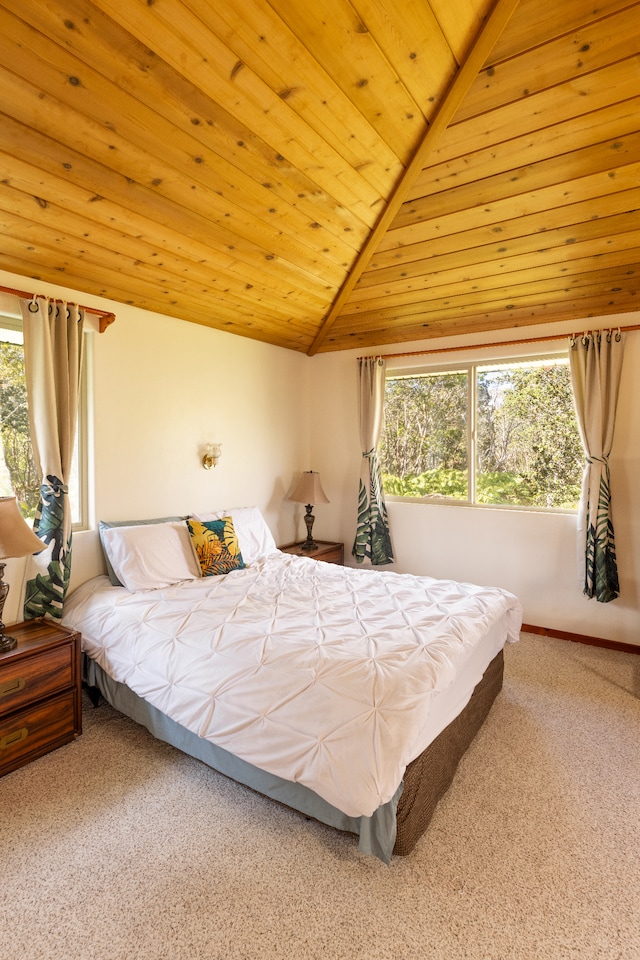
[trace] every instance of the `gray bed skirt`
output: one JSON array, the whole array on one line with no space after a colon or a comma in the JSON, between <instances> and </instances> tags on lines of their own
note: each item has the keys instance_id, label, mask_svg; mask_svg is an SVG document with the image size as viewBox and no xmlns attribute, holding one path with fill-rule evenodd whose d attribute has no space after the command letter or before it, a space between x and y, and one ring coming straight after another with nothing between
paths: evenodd
<instances>
[{"instance_id":1,"label":"gray bed skirt","mask_svg":"<svg viewBox=\"0 0 640 960\"><path fill-rule=\"evenodd\" d=\"M386 864L390 863L396 837L396 809L403 787L401 783L392 800L378 809L371 817L350 818L303 785L285 780L260 769L190 731L155 708L124 685L113 680L94 660L83 654L83 678L89 687L95 687L114 708L147 728L155 737L172 745L183 752L201 761L222 774L303 814L344 832L353 833L359 837L359 851L378 857Z\"/></svg>"},{"instance_id":2,"label":"gray bed skirt","mask_svg":"<svg viewBox=\"0 0 640 960\"><path fill-rule=\"evenodd\" d=\"M486 718L493 702L502 687L504 659L501 650L489 665L464 709L408 767L394 797L369 817L350 818L303 785L285 780L260 769L193 733L152 706L124 685L115 681L93 660L83 653L83 678L89 687L97 688L113 707L147 728L155 737L170 744L228 777L301 813L339 830L358 835L360 852L372 855L389 864L393 855L409 854L431 820L437 804L452 782L459 762Z\"/></svg>"}]
</instances>

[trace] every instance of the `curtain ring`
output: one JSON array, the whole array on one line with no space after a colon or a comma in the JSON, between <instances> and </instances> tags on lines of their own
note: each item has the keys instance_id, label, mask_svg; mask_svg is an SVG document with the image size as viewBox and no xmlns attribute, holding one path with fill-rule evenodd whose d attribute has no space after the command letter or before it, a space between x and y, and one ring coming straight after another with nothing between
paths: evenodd
<instances>
[{"instance_id":1,"label":"curtain ring","mask_svg":"<svg viewBox=\"0 0 640 960\"><path fill-rule=\"evenodd\" d=\"M571 334L569 337L569 345L571 349L575 348L576 341L575 339L575 335Z\"/></svg>"},{"instance_id":2,"label":"curtain ring","mask_svg":"<svg viewBox=\"0 0 640 960\"><path fill-rule=\"evenodd\" d=\"M616 342L620 342L622 338L621 337L621 331L619 327L618 328L615 337Z\"/></svg>"},{"instance_id":3,"label":"curtain ring","mask_svg":"<svg viewBox=\"0 0 640 960\"><path fill-rule=\"evenodd\" d=\"M39 311L39 306L36 299L36 295L34 294L32 299L29 304L28 307L29 312L36 313Z\"/></svg>"},{"instance_id":4,"label":"curtain ring","mask_svg":"<svg viewBox=\"0 0 640 960\"><path fill-rule=\"evenodd\" d=\"M606 336L607 343L611 343L612 335L612 331L607 329Z\"/></svg>"},{"instance_id":5,"label":"curtain ring","mask_svg":"<svg viewBox=\"0 0 640 960\"><path fill-rule=\"evenodd\" d=\"M589 340L589 334L585 332L582 336L581 341L583 346L588 346Z\"/></svg>"}]
</instances>

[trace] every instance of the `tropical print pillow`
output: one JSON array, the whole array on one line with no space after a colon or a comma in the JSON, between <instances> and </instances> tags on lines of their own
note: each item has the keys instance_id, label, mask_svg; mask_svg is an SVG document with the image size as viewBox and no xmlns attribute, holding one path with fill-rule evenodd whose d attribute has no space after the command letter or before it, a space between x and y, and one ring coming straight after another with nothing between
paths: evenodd
<instances>
[{"instance_id":1,"label":"tropical print pillow","mask_svg":"<svg viewBox=\"0 0 640 960\"><path fill-rule=\"evenodd\" d=\"M214 576L228 573L234 570L242 569L246 566L241 553L231 517L224 517L220 519L203 522L191 518L187 520L191 541L201 572L201 576Z\"/></svg>"}]
</instances>

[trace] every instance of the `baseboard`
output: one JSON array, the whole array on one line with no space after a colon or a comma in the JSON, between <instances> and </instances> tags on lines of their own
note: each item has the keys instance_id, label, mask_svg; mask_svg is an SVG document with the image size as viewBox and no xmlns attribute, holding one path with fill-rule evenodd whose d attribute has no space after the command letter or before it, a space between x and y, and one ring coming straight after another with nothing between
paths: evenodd
<instances>
[{"instance_id":1,"label":"baseboard","mask_svg":"<svg viewBox=\"0 0 640 960\"><path fill-rule=\"evenodd\" d=\"M623 652L631 653L640 655L640 645L631 644L612 641L606 639L593 637L529 624L523 624L521 628L523 632L527 632L569 641L602 647Z\"/></svg>"}]
</instances>

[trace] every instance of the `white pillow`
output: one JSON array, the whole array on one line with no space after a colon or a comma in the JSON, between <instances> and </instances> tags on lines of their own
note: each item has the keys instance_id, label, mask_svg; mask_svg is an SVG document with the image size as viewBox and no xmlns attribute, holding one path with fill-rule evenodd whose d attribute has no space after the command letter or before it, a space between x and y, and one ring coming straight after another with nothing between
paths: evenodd
<instances>
[{"instance_id":1,"label":"white pillow","mask_svg":"<svg viewBox=\"0 0 640 960\"><path fill-rule=\"evenodd\" d=\"M265 520L257 506L245 507L221 510L208 514L193 514L194 519L205 522L209 520L220 519L225 516L231 516L242 556L245 564L249 564L277 550L275 541Z\"/></svg>"},{"instance_id":2,"label":"white pillow","mask_svg":"<svg viewBox=\"0 0 640 960\"><path fill-rule=\"evenodd\" d=\"M102 531L104 546L117 577L127 590L132 592L164 587L186 580L200 579L200 572L194 556L186 523L182 521L141 525L112 527Z\"/></svg>"}]
</instances>

